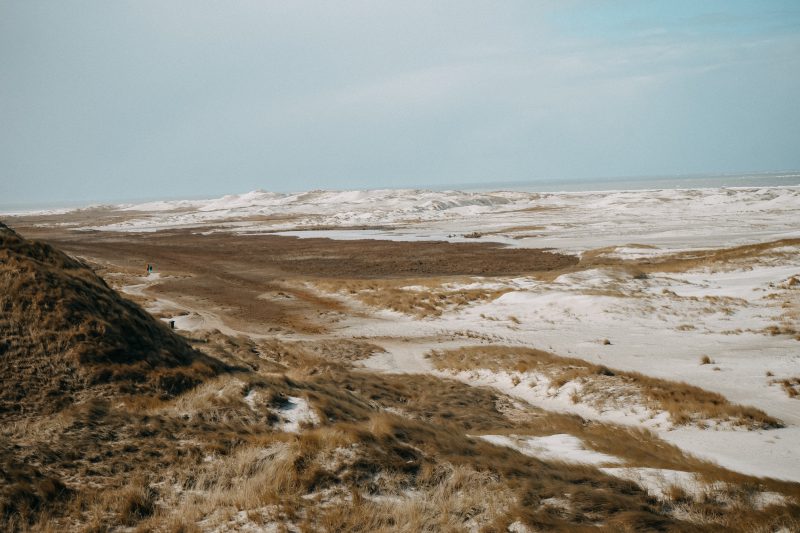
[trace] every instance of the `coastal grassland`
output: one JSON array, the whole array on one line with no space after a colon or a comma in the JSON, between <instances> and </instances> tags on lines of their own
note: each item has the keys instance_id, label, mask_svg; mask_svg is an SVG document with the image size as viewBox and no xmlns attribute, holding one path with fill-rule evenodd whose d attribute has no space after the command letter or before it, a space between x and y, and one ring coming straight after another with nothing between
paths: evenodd
<instances>
[{"instance_id":1,"label":"coastal grassland","mask_svg":"<svg viewBox=\"0 0 800 533\"><path fill-rule=\"evenodd\" d=\"M443 312L457 310L474 303L489 302L512 290L507 287L500 287L495 284L486 287L470 286L470 280L433 278L400 280L392 279L370 280L323 280L313 283L316 287L328 293L334 293L351 297L370 307L387 309L417 317L439 317Z\"/></svg>"},{"instance_id":2,"label":"coastal grassland","mask_svg":"<svg viewBox=\"0 0 800 533\"><path fill-rule=\"evenodd\" d=\"M480 369L517 373L520 379L547 379L547 388L557 391L568 384L576 385L573 402L586 402L599 408L624 406L637 401L649 410L668 412L673 425L694 424L705 425L711 422L722 422L753 429L764 429L783 426L780 421L755 408L731 403L724 396L684 383L655 378L638 373L615 370L579 359L563 357L539 350L521 347L499 346L468 346L452 350L429 352L428 357L438 370L469 371Z\"/></svg>"},{"instance_id":3,"label":"coastal grassland","mask_svg":"<svg viewBox=\"0 0 800 533\"><path fill-rule=\"evenodd\" d=\"M577 257L545 250L504 247L496 243L401 242L395 241L307 239L274 235L244 235L186 230L173 230L125 235L125 239L103 232L84 232L80 235L52 228L26 227L26 231L45 237L73 255L89 259L109 272L123 272L120 283L129 284L131 274L142 273L145 263L154 264L158 273L164 278L147 289L147 297L164 297L188 307L202 307L217 315L232 328L265 334L277 331L298 331L311 334L326 333L341 318L352 312L333 294L324 294L312 287L322 288L330 293L354 291L367 305L393 309L416 316L438 316L443 310L497 298L503 289L470 288L458 289L447 284L474 277L506 277L561 270L579 262ZM415 293L403 288L412 285L429 286L431 291Z\"/></svg>"},{"instance_id":4,"label":"coastal grassland","mask_svg":"<svg viewBox=\"0 0 800 533\"><path fill-rule=\"evenodd\" d=\"M40 465L24 479L50 481L13 483L33 503L25 510L7 508L6 523L12 530L62 528L90 531L115 523L141 531L202 531L243 527L275 527L293 531L336 531L503 530L515 522L546 530L709 530L722 526L736 530L741 522L766 527L791 526L800 514L788 501L800 496L797 485L735 474L689 456L646 431L586 421L577 416L546 412L520 403L495 391L427 375L380 375L352 368L347 360L318 367L319 353L307 346L273 346L274 350L296 351L279 362L259 345L214 334L195 343L212 356L226 350L226 363L241 370L222 373L172 398L148 395L87 403L35 421L19 422L2 428L0 440L9 444L3 456L12 465ZM674 500L655 498L630 481L607 475L591 466L541 460L476 438L484 434L548 435L568 433L577 437L590 449L614 455L627 466L683 470L700 473L710 483L725 482L728 495L711 500L676 493ZM302 398L315 413L315 422L302 423L296 432L286 431L282 420L291 414L289 398ZM743 504L766 490L789 498L778 506L757 508Z\"/></svg>"},{"instance_id":5,"label":"coastal grassland","mask_svg":"<svg viewBox=\"0 0 800 533\"><path fill-rule=\"evenodd\" d=\"M300 331L303 335L230 336L217 332L193 332L188 339L151 320L128 335L110 335L109 340L149 340L162 348L174 345L176 352L142 349L133 341L107 353L99 341L87 347L85 361L96 362L92 354L107 354L112 369L140 355L147 363L111 382L115 387L78 389L67 402L0 414L0 525L10 531L212 531L257 528L285 531L503 531L515 523L544 531L738 531L797 529L800 513L798 484L741 475L694 458L646 431L540 410L493 390L431 375L385 375L358 369L356 364L381 349L362 339L334 339L317 333L326 330L317 313L335 312L333 298L306 297L286 289L310 280L403 279L403 287L488 272L510 275L531 270L534 258L571 266L575 260L528 253L505 255L497 247L318 242L271 237L197 235L179 231L122 238L88 233L60 238L72 249L103 264L134 267L148 261L181 277L154 289L155 294L186 298L246 325ZM637 484L588 465L535 457L479 438L488 435L550 436L565 434L578 438L587 449L613 455L626 467L670 469L698 474L709 487L699 496L671 486L667 497L656 497ZM526 364L525 373L553 367L554 378L572 380L619 377L611 370L574 361L569 369L542 356L509 363ZM55 368L66 381L75 364L70 347L54 343L35 353L42 368ZM656 382L668 399L693 401L710 411L715 399L680 387ZM82 309L96 319L117 316L98 306L94 286L84 286L89 303ZM175 388L163 390L159 375L177 369L190 375ZM3 375L4 391L19 387L19 373ZM646 383L625 372L626 385L645 388ZM35 331L21 330L19 339L37 339ZM210 370L192 367L196 361L205 362ZM758 424L756 414L739 418ZM63 284L55 283L45 292L58 291ZM780 495L759 504L766 493ZM120 304L143 320L149 317ZM41 305L58 299L40 298Z\"/></svg>"}]
</instances>

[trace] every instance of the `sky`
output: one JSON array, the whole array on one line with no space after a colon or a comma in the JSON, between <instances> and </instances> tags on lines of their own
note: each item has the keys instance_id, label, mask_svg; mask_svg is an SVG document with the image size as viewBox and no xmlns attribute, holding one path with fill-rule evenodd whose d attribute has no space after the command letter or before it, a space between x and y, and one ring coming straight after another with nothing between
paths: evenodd
<instances>
[{"instance_id":1,"label":"sky","mask_svg":"<svg viewBox=\"0 0 800 533\"><path fill-rule=\"evenodd\" d=\"M800 0L685 0L418 1L358 1L50 0L0 0L0 204L210 196L259 189L279 191L430 186L474 183L761 171L800 169Z\"/></svg>"}]
</instances>

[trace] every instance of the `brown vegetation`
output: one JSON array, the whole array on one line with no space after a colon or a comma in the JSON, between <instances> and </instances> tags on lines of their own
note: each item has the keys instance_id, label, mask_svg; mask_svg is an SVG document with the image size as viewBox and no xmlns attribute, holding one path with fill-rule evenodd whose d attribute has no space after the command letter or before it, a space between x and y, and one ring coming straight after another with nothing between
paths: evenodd
<instances>
[{"instance_id":1,"label":"brown vegetation","mask_svg":"<svg viewBox=\"0 0 800 533\"><path fill-rule=\"evenodd\" d=\"M559 389L568 383L580 384L580 399L599 408L628 404L638 396L641 403L650 410L668 412L673 423L679 425L694 423L704 425L710 421L725 422L750 428L783 427L780 421L755 408L733 404L721 395L685 383L668 381L633 372L624 372L593 364L580 359L561 357L542 351L528 348L501 346L476 346L444 351L431 351L429 357L437 368L460 371L484 368L522 373L532 372L546 376L552 388Z\"/></svg>"},{"instance_id":2,"label":"brown vegetation","mask_svg":"<svg viewBox=\"0 0 800 533\"><path fill-rule=\"evenodd\" d=\"M800 330L796 329L794 325L788 324L771 325L764 329L764 333L773 336L784 335L793 336L796 340L800 340Z\"/></svg>"},{"instance_id":3,"label":"brown vegetation","mask_svg":"<svg viewBox=\"0 0 800 533\"><path fill-rule=\"evenodd\" d=\"M337 240L266 235L203 234L179 230L136 235L135 243L109 234L83 234L78 238L61 234L52 240L62 248L78 255L137 258L132 264L138 267L149 261L169 269L192 262L214 267L217 271L226 271L225 265L234 262L282 277L363 279L391 277L465 276L497 276L516 275L562 268L579 263L577 257L544 250L506 247L497 243L458 243L425 241L415 242L379 240Z\"/></svg>"},{"instance_id":4,"label":"brown vegetation","mask_svg":"<svg viewBox=\"0 0 800 533\"><path fill-rule=\"evenodd\" d=\"M271 235L202 234L184 230L176 230L129 235L123 239L114 233L86 232L76 234L33 227L27 229L74 255L91 258L100 265L112 264L130 275L142 275L145 263L155 264L157 271L169 277L148 290L149 295L162 295L191 308L214 303L212 310L233 328L261 334L283 331L323 332L347 311L338 299L324 297L306 287L306 283L333 284L363 283L367 280L415 280L447 277L520 275L563 268L578 263L577 257L541 250L507 248L495 243L400 242L392 241L309 239ZM407 308L412 313L428 313L427 308L439 308L438 294L431 297L425 305L414 307L405 294L387 294L398 299L398 308ZM460 296L454 293L447 296L455 304L479 297L477 293Z\"/></svg>"},{"instance_id":5,"label":"brown vegetation","mask_svg":"<svg viewBox=\"0 0 800 533\"><path fill-rule=\"evenodd\" d=\"M448 285L446 279L434 278L430 280L423 279L417 280L322 280L315 283L317 287L328 292L333 292L350 296L369 306L388 309L417 317L440 316L443 312L459 309L474 303L491 301L510 291L510 288L470 288L464 289Z\"/></svg>"},{"instance_id":6,"label":"brown vegetation","mask_svg":"<svg viewBox=\"0 0 800 533\"><path fill-rule=\"evenodd\" d=\"M604 265L627 266L635 272L645 274L653 272L683 272L694 269L703 268L723 269L728 268L736 268L742 265L751 266L753 262L768 256L782 255L787 256L792 252L782 251L775 251L781 248L800 245L800 239L780 239L782 240L718 249L695 250L655 256L644 259L624 260L613 256L609 256L607 252L613 252L615 248L604 248L588 251L582 254L580 264L582 268L593 268Z\"/></svg>"},{"instance_id":7,"label":"brown vegetation","mask_svg":"<svg viewBox=\"0 0 800 533\"><path fill-rule=\"evenodd\" d=\"M7 420L28 414L55 412L89 394L93 397L107 393L128 394L143 391L153 391L167 396L177 394L223 369L223 364L192 349L185 341L133 303L122 298L86 266L45 244L26 240L0 223L0 358L0 414Z\"/></svg>"},{"instance_id":8,"label":"brown vegetation","mask_svg":"<svg viewBox=\"0 0 800 533\"><path fill-rule=\"evenodd\" d=\"M589 526L603 530L654 528L666 531L704 530L672 515L672 503L655 500L631 483L605 475L590 467L545 462L472 438L468 434L493 433L546 434L569 432L579 436L594 448L619 455L633 465L704 470L710 478L793 494L791 485L732 475L712 465L696 461L642 431L588 423L577 417L554 414L517 406L497 393L427 376L384 376L350 372L333 364L323 373L304 371L292 380L276 372L224 374L175 399L157 400L149 407L124 408L97 401L34 424L19 424L3 429L1 438L28 444L7 453L19 464L42 463L74 488L46 483L33 490L39 506L29 515L10 509L6 526L21 529L31 519L35 530L76 524L87 530L110 524L134 526L140 530L200 530L237 527L242 520L253 525L287 527L291 530L342 531L398 531L483 529L502 530L515 520L542 530L571 530ZM708 510L710 523L734 528L744 516L761 526L791 524L799 511L793 508L763 516L744 508L731 508L726 502L681 502L684 507ZM321 425L291 436L273 429L270 412L281 405L280 398L290 396L307 397L321 417ZM265 392L264 399L250 408L243 400L254 390ZM549 502L556 498L568 503L556 513ZM240 366L258 357L251 353ZM26 486L15 482L17 494Z\"/></svg>"},{"instance_id":9,"label":"brown vegetation","mask_svg":"<svg viewBox=\"0 0 800 533\"><path fill-rule=\"evenodd\" d=\"M800 398L800 376L793 377L782 379L772 380L771 383L776 383L780 385L784 390L790 398ZM772 375L770 372L768 375Z\"/></svg>"}]
</instances>

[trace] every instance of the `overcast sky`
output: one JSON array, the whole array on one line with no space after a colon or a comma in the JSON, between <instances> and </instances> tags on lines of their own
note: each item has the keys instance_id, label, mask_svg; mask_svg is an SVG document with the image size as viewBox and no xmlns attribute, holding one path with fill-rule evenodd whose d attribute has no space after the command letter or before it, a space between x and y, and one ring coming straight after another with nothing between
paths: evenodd
<instances>
[{"instance_id":1,"label":"overcast sky","mask_svg":"<svg viewBox=\"0 0 800 533\"><path fill-rule=\"evenodd\" d=\"M478 182L800 169L800 1L602 1L342 1L72 1L0 0L0 204L23 202L94 201L175 196L215 195L256 189L367 188L458 184Z\"/></svg>"}]
</instances>

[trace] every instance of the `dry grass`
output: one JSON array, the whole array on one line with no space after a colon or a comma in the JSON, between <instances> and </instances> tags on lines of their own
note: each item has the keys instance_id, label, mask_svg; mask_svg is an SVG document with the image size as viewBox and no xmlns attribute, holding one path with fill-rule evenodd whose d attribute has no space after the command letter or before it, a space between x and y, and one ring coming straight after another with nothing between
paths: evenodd
<instances>
[{"instance_id":1,"label":"dry grass","mask_svg":"<svg viewBox=\"0 0 800 533\"><path fill-rule=\"evenodd\" d=\"M505 247L496 243L396 242L390 241L307 239L270 235L203 234L181 230L128 235L123 240L104 232L72 234L68 231L29 227L25 229L45 237L73 255L88 258L115 271L141 274L144 263L155 263L160 273L170 275L148 290L148 294L162 296L187 307L205 307L232 328L262 334L286 332L325 333L349 311L338 298L329 298L307 288L307 284L320 280L415 279L473 276L513 276L558 269L578 263L577 257L546 251Z\"/></svg>"},{"instance_id":2,"label":"dry grass","mask_svg":"<svg viewBox=\"0 0 800 533\"><path fill-rule=\"evenodd\" d=\"M215 528L232 529L248 524L318 531L428 531L474 529L503 530L515 520L542 530L572 530L592 524L604 531L649 529L684 531L694 526L672 515L671 504L655 500L631 483L583 466L544 462L469 436L484 433L548 434L569 433L578 436L592 449L618 455L630 464L708 472L710 478L792 494L792 485L753 480L688 457L644 431L587 422L573 416L548 413L518 405L495 392L429 376L381 376L333 366L323 373L299 372L293 380L280 373L243 372L218 377L176 398L164 400L146 410L95 404L64 413L58 424L19 425L4 436L29 445L11 453L20 465L43 461L75 487L75 492L66 491L58 504L47 504L48 515L34 515L33 530L57 524L78 524L90 529L105 524L127 525L141 530L195 531ZM751 509L730 509L727 502L680 502L712 523L736 528L736 517L746 517L755 524L789 524L800 515L797 509L784 507L763 517ZM321 425L294 435L272 430L267 413L287 395L306 397L321 417ZM251 408L243 398L256 389L263 400ZM566 508L553 509L551 498L566 500Z\"/></svg>"},{"instance_id":3,"label":"dry grass","mask_svg":"<svg viewBox=\"0 0 800 533\"><path fill-rule=\"evenodd\" d=\"M713 271L724 271L738 269L749 269L760 263L770 264L792 258L796 254L784 248L800 246L800 239L783 239L775 241L717 249L696 250L659 255L645 258L627 259L615 255L617 247L605 247L583 252L577 265L565 265L559 269L538 272L531 274L543 281L551 281L563 274L593 269L610 267L635 279L647 279L651 273L681 273L701 269L709 269ZM626 244L625 248L652 248L651 246L635 244ZM795 287L791 277L784 285L789 288Z\"/></svg>"},{"instance_id":4,"label":"dry grass","mask_svg":"<svg viewBox=\"0 0 800 533\"><path fill-rule=\"evenodd\" d=\"M655 272L685 272L691 270L703 268L711 268L716 270L749 267L755 262L771 257L790 257L793 253L778 249L800 245L800 239L783 239L775 241L733 247L721 249L695 250L651 257L646 259L623 260L606 254L614 249L606 248L588 251L582 254L580 264L582 268L594 268L602 266L620 266L629 268L645 274Z\"/></svg>"},{"instance_id":5,"label":"dry grass","mask_svg":"<svg viewBox=\"0 0 800 533\"><path fill-rule=\"evenodd\" d=\"M403 495L375 500L355 491L351 500L342 505L314 511L309 522L321 524L324 531L348 531L379 532L402 531L406 532L431 531L456 531L468 529L480 530L484 528L492 529L500 523L507 522L506 515L509 509L515 502L515 495L496 476L467 467L445 464L428 469L419 479L418 488Z\"/></svg>"},{"instance_id":6,"label":"dry grass","mask_svg":"<svg viewBox=\"0 0 800 533\"><path fill-rule=\"evenodd\" d=\"M229 337L218 332L200 333L193 341L196 348L233 367L239 366L262 372L286 372L290 369L321 372L330 367L349 366L353 363L385 351L380 346L363 340L353 339L323 339L312 341L303 340L261 339L254 340L245 336Z\"/></svg>"},{"instance_id":7,"label":"dry grass","mask_svg":"<svg viewBox=\"0 0 800 533\"><path fill-rule=\"evenodd\" d=\"M132 481L130 485L120 490L117 495L117 521L122 524L129 525L133 525L154 514L156 507L156 501L159 494L143 479L137 479Z\"/></svg>"},{"instance_id":8,"label":"dry grass","mask_svg":"<svg viewBox=\"0 0 800 533\"><path fill-rule=\"evenodd\" d=\"M773 384L778 383L790 398L800 398L800 377L796 376L788 378L772 380L771 383Z\"/></svg>"},{"instance_id":9,"label":"dry grass","mask_svg":"<svg viewBox=\"0 0 800 533\"><path fill-rule=\"evenodd\" d=\"M274 340L260 341L256 345L261 358L272 360L283 365L288 368L316 367L320 370L331 365L347 364L368 358L377 353L384 352L383 348L369 342L351 339L328 339L317 341L283 341L275 339Z\"/></svg>"},{"instance_id":10,"label":"dry grass","mask_svg":"<svg viewBox=\"0 0 800 533\"><path fill-rule=\"evenodd\" d=\"M800 331L793 326L795 325L781 324L769 326L763 330L763 333L773 336L785 335L793 337L797 340L800 340Z\"/></svg>"},{"instance_id":11,"label":"dry grass","mask_svg":"<svg viewBox=\"0 0 800 533\"><path fill-rule=\"evenodd\" d=\"M447 285L460 281L437 278L433 280L333 280L319 281L314 284L322 290L346 295L355 298L368 306L387 309L417 317L440 316L443 312L456 310L475 303L491 301L510 291L510 288L469 288L465 289Z\"/></svg>"},{"instance_id":12,"label":"dry grass","mask_svg":"<svg viewBox=\"0 0 800 533\"><path fill-rule=\"evenodd\" d=\"M37 411L54 412L83 397L144 392L174 395L225 369L221 363L194 350L185 341L133 303L122 298L86 266L45 244L25 240L0 223L0 338L0 355L4 359L0 371L0 410L7 418Z\"/></svg>"},{"instance_id":13,"label":"dry grass","mask_svg":"<svg viewBox=\"0 0 800 533\"><path fill-rule=\"evenodd\" d=\"M685 468L689 465L697 466L679 450L655 438L647 431L587 421L577 416L544 411L528 405L522 405L490 389L469 386L460 382L422 375L406 376L380 376L359 373L329 376L334 383L367 399L377 407L444 428L452 433L548 435L566 433L577 436L589 444L592 449L620 457L632 464L662 468Z\"/></svg>"},{"instance_id":14,"label":"dry grass","mask_svg":"<svg viewBox=\"0 0 800 533\"><path fill-rule=\"evenodd\" d=\"M467 371L481 368L525 374L530 373L548 380L550 388L558 390L570 383L579 384L581 400L599 408L629 406L632 401L637 401L653 411L666 411L675 425L695 423L704 426L710 421L725 422L750 428L761 428L782 427L782 422L757 409L731 403L721 395L691 385L654 378L637 373L614 370L578 359L561 357L545 352L528 348L497 346L475 346L446 351L433 351L428 355L437 368L445 370Z\"/></svg>"},{"instance_id":15,"label":"dry grass","mask_svg":"<svg viewBox=\"0 0 800 533\"><path fill-rule=\"evenodd\" d=\"M544 250L507 247L497 243L481 242L457 243L428 241L334 240L319 238L300 238L272 235L238 235L234 233L198 233L192 230L176 230L138 234L122 240L103 232L75 235L66 232L40 229L40 233L71 254L106 259L117 263L142 265L149 260L173 271L217 274L224 272L237 282L251 281L249 274L260 272L259 282L281 279L344 279L421 278L447 276L513 276L568 267L578 263L577 257ZM36 231L35 227L28 226L25 230Z\"/></svg>"},{"instance_id":16,"label":"dry grass","mask_svg":"<svg viewBox=\"0 0 800 533\"><path fill-rule=\"evenodd\" d=\"M714 465L688 457L675 447L666 444L645 431L589 422L574 416L543 412L533 408L515 405L507 398L487 389L476 389L460 383L423 376L358 376L350 374L342 377L342 385L382 407L402 411L404 419L392 415L381 420L380 433L401 434L424 452L431 453L454 464L466 464L504 473L525 471L528 458L515 452L489 446L478 454L469 449L477 443L462 440L465 433L508 433L538 435L568 433L580 437L590 448L621 457L633 465L694 471L704 476L710 483L721 482L729 484L731 492L754 490L774 490L794 496L800 495L797 485L755 479L728 472ZM753 508L730 510L727 502L717 502L713 504L693 502L691 507L714 509L714 523L737 529L737 517L753 515ZM534 502L571 493L576 487L566 491L540 470L537 476L540 481ZM605 482L596 477L593 469L565 466L559 479L569 478L570 468L583 472L584 482L602 486ZM507 481L515 491L525 490L524 476ZM556 523L540 522L542 515L524 522L539 525L545 529L557 527ZM427 424L424 434L417 437L416 432L423 429L408 422L408 418ZM796 520L791 513L776 522ZM441 428L442 433L430 434L430 427ZM494 462L497 453L504 455L499 464ZM768 521L776 518L768 513L762 520ZM617 517L621 526L628 518ZM520 502L531 497L522 495ZM599 505L591 496L593 503L588 506ZM574 514L566 513L573 521ZM581 522L572 522L574 528ZM540 510L546 513L544 504Z\"/></svg>"},{"instance_id":17,"label":"dry grass","mask_svg":"<svg viewBox=\"0 0 800 533\"><path fill-rule=\"evenodd\" d=\"M544 230L546 226L536 225L519 225L499 229L488 232L484 232L484 234L491 235L497 234L520 233L518 232L537 231Z\"/></svg>"}]
</instances>

